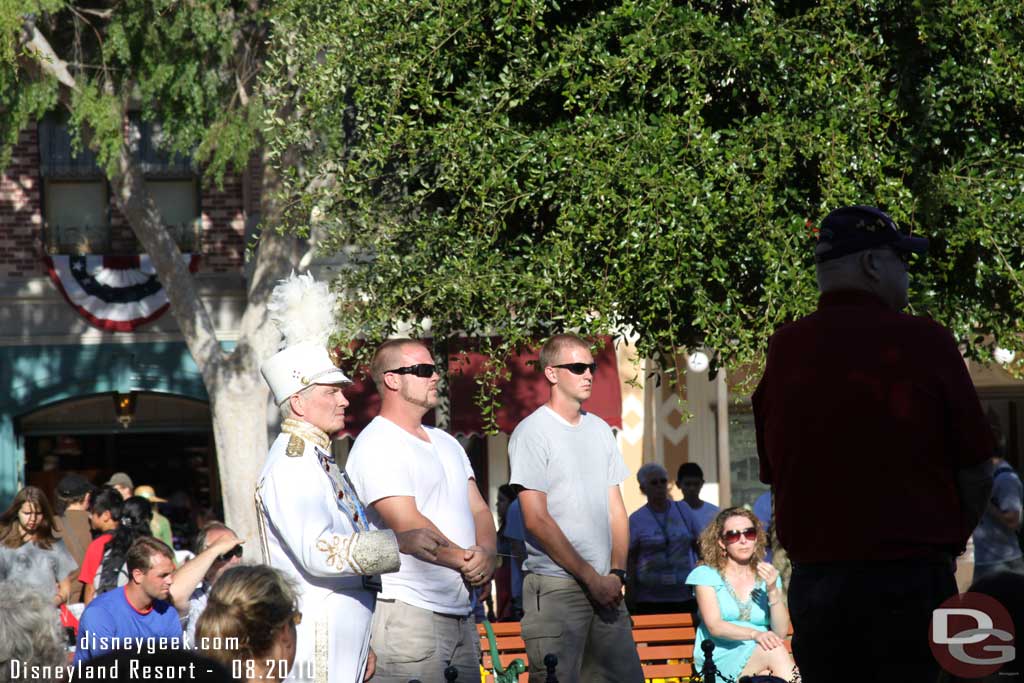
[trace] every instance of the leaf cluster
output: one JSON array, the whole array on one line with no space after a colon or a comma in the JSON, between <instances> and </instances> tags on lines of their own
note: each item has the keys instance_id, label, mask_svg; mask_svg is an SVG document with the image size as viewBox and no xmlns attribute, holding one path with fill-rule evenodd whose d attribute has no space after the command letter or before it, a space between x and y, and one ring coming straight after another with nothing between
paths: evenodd
<instances>
[{"instance_id":1,"label":"leaf cluster","mask_svg":"<svg viewBox=\"0 0 1024 683\"><path fill-rule=\"evenodd\" d=\"M117 172L117 158L126 144L124 122L126 114L137 111L145 121L159 122L161 147L166 151L192 155L218 181L229 167L243 168L259 142L263 114L260 94L253 91L262 61L268 25L265 11L255 3L227 0L182 3L175 0L119 0L115 2L72 0L38 0L27 5L23 2L0 2L0 80L2 84L0 132L5 154L26 125L61 105L68 115L76 144L93 148L108 177ZM34 26L66 67L76 86L62 89L27 41Z\"/></svg>"}]
</instances>

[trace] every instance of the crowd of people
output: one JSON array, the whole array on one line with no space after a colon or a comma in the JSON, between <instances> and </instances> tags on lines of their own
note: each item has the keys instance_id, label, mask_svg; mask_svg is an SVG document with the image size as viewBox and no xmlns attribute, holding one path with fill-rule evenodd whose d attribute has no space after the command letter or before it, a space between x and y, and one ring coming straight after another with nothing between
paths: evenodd
<instances>
[{"instance_id":1,"label":"crowd of people","mask_svg":"<svg viewBox=\"0 0 1024 683\"><path fill-rule=\"evenodd\" d=\"M16 679L25 666L42 673L67 662L61 624L76 632L74 663L117 668L127 648L184 669L208 656L207 674L251 681L440 682L449 666L465 681L479 677L480 651L474 616L496 582L493 618L521 620L532 683L545 681L544 656L555 653L561 682L640 683L644 680L629 615L689 611L698 620L695 665L703 667L707 640L719 675L728 682L755 675L807 681L936 681L939 665L927 648L931 612L956 592L952 565L974 531L978 586L1002 590L1024 567L1016 532L1021 522L1021 480L1000 454L951 335L931 321L906 315L909 255L923 252L926 242L905 235L877 208L857 206L836 210L822 223L816 253L821 298L817 312L781 328L770 341L766 367L753 399L762 480L772 489L752 506L720 509L700 497L705 475L695 463L682 464L674 478L682 500L672 498L667 469L651 462L635 473L647 504L628 516L619 487L630 476L609 425L582 407L592 393L596 366L588 342L572 334L555 334L541 347L539 367L550 389L547 401L518 425L509 439L510 483L499 490L497 529L465 452L453 437L423 420L438 403L438 371L428 347L414 339L394 339L376 348L369 371L381 396L380 414L357 437L344 468L335 460L329 441L345 424L347 378L326 348L335 302L325 284L294 274L275 289L268 308L285 337L283 348L261 367L283 419L254 491L259 528L259 563L242 563L246 543L222 522L205 525L196 540L194 556L179 564L155 505L161 499L120 472L97 491L72 474L58 485L59 522L44 492L26 486L0 518L0 680ZM789 590L770 558L768 526L793 563ZM884 468L891 483L874 482L871 501L853 483ZM182 645L196 654L168 655ZM789 654L790 608L795 636Z\"/></svg>"}]
</instances>

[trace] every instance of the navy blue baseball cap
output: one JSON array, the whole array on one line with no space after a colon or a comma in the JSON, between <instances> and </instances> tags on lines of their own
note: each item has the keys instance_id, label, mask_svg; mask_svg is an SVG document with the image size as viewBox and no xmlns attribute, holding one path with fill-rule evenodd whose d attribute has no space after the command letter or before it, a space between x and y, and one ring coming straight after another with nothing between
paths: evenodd
<instances>
[{"instance_id":1,"label":"navy blue baseball cap","mask_svg":"<svg viewBox=\"0 0 1024 683\"><path fill-rule=\"evenodd\" d=\"M875 207L860 205L839 208L833 211L822 221L819 231L819 242L830 244L832 248L816 255L815 260L819 263L860 251L886 246L898 251L922 254L926 252L928 247L928 239L906 235L901 232L890 216Z\"/></svg>"}]
</instances>

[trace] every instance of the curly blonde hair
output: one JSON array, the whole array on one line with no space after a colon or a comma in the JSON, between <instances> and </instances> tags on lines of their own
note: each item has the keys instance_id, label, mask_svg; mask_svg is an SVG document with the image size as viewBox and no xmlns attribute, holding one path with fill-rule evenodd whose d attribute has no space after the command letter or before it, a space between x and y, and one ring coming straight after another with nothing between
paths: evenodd
<instances>
[{"instance_id":1,"label":"curly blonde hair","mask_svg":"<svg viewBox=\"0 0 1024 683\"><path fill-rule=\"evenodd\" d=\"M210 593L207 605L196 625L196 643L203 654L227 666L234 660L259 658L270 651L279 628L293 620L298 613L298 601L296 587L282 572L265 565L240 565L227 570L215 583ZM238 642L238 649L203 649L203 643L221 643Z\"/></svg>"},{"instance_id":2,"label":"curly blonde hair","mask_svg":"<svg viewBox=\"0 0 1024 683\"><path fill-rule=\"evenodd\" d=\"M751 560L751 565L755 566L765 558L767 543L767 538L764 528L758 519L751 511L741 507L733 507L720 511L713 521L704 529L698 540L698 547L700 552L702 563L719 571L723 569L726 563L726 552L719 544L726 522L729 518L738 516L747 519L757 532L757 538L754 551Z\"/></svg>"}]
</instances>

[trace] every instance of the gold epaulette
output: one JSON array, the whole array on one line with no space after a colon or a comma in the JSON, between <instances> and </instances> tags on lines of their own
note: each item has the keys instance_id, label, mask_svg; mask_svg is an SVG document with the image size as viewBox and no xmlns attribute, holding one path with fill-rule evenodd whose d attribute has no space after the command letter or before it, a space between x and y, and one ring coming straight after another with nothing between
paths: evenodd
<instances>
[{"instance_id":1,"label":"gold epaulette","mask_svg":"<svg viewBox=\"0 0 1024 683\"><path fill-rule=\"evenodd\" d=\"M286 455L289 457L300 457L303 455L305 448L305 441L299 436L295 434L292 434L289 439L286 449Z\"/></svg>"}]
</instances>

